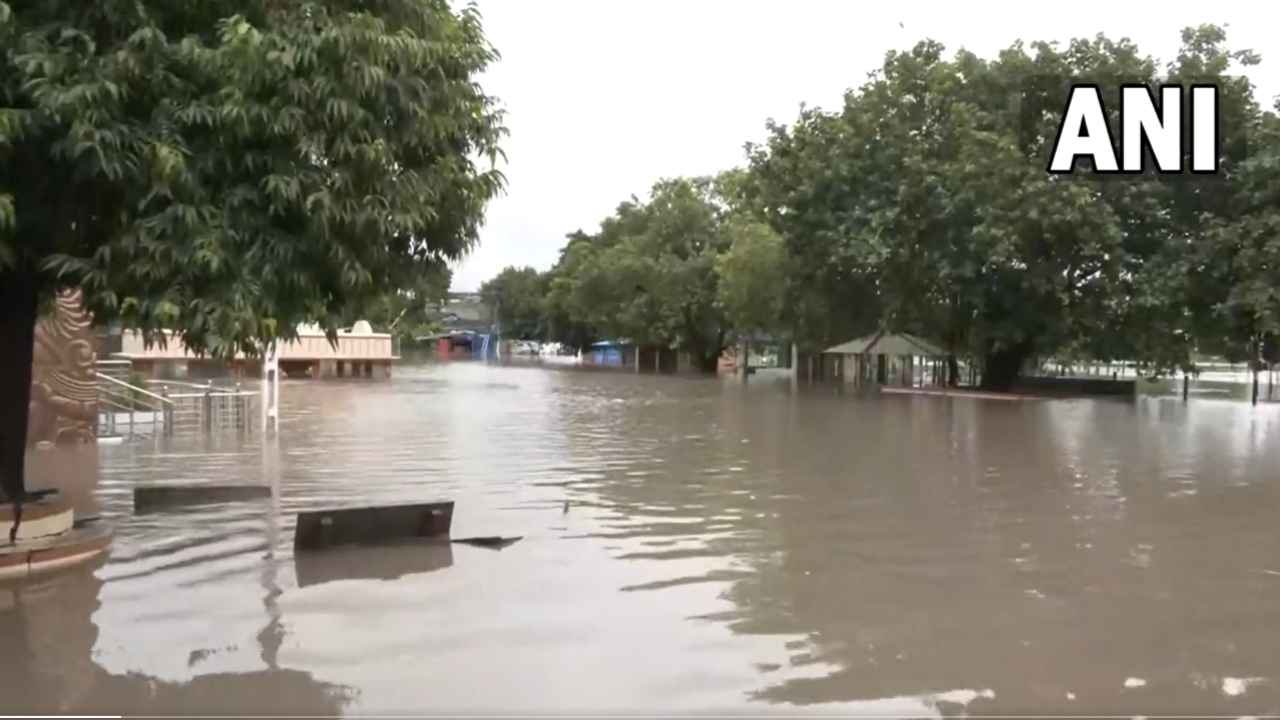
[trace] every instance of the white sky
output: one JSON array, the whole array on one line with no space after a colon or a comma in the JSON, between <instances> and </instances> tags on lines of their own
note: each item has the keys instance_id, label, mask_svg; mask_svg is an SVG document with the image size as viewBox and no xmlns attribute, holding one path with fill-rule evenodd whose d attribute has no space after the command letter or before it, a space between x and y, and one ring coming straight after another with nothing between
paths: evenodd
<instances>
[{"instance_id":1,"label":"white sky","mask_svg":"<svg viewBox=\"0 0 1280 720\"><path fill-rule=\"evenodd\" d=\"M1130 37L1145 52L1167 60L1177 52L1181 27L1209 22L1228 25L1230 47L1261 51L1265 64L1249 73L1265 99L1280 94L1280 57L1266 58L1273 31L1265 3L1228 0L1188 4L1079 0L1064 14L1052 4L1001 1L872 3L850 0L478 0L490 39L504 58L482 81L487 91L503 100L509 112L508 194L491 204L480 247L455 270L454 290L473 290L508 264L550 268L568 232L581 228L590 231L632 192L642 196L656 179L669 176L710 174L742 163L745 141L762 139L765 119L792 122L801 103L835 109L845 88L859 86L890 49L906 49L925 37L940 40L951 52L962 46L988 57L1017 40L1066 39L1104 32L1113 37Z\"/></svg>"}]
</instances>

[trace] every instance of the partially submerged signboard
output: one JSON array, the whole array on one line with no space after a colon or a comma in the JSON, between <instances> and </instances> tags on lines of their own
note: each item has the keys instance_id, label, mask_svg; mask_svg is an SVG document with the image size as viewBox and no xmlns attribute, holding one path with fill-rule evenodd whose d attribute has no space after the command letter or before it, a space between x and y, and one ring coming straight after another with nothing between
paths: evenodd
<instances>
[{"instance_id":1,"label":"partially submerged signboard","mask_svg":"<svg viewBox=\"0 0 1280 720\"><path fill-rule=\"evenodd\" d=\"M435 539L448 543L454 508L454 501L430 503L303 512L298 514L294 546L295 552L315 551L350 545L392 544L412 540Z\"/></svg>"}]
</instances>

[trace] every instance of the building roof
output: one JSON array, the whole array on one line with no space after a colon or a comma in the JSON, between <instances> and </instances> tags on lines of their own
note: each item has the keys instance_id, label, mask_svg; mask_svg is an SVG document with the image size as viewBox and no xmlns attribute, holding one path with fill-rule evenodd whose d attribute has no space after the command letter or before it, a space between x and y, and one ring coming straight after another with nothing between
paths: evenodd
<instances>
[{"instance_id":1,"label":"building roof","mask_svg":"<svg viewBox=\"0 0 1280 720\"><path fill-rule=\"evenodd\" d=\"M948 355L947 351L932 343L916 336L905 333L886 333L881 331L872 335L840 344L823 351L829 354L862 355L921 356L939 357Z\"/></svg>"}]
</instances>

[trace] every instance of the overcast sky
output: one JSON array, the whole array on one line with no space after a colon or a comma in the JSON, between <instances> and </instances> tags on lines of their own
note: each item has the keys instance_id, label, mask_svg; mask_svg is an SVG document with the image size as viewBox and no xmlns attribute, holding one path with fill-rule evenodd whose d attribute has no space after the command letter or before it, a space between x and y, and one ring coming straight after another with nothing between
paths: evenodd
<instances>
[{"instance_id":1,"label":"overcast sky","mask_svg":"<svg viewBox=\"0 0 1280 720\"><path fill-rule=\"evenodd\" d=\"M455 270L454 289L473 290L508 264L550 268L567 233L579 228L591 230L631 193L642 194L661 176L710 174L742 163L744 141L761 139L767 117L790 123L802 102L827 108L837 107L844 89L860 85L889 49L906 49L925 37L937 39L954 51L962 46L988 57L1016 40L1065 39L1102 33L1132 38L1145 52L1167 60L1177 52L1181 27L1209 22L1229 25L1230 46L1263 52L1265 64L1249 73L1267 99L1280 92L1280 57L1266 58L1272 32L1265 4L1225 1L1184 5L1082 0L1063 13L1050 4L997 1L872 3L843 0L646 0L478 0L491 41L504 58L483 80L486 89L503 100L509 112L508 195L491 204L481 246Z\"/></svg>"}]
</instances>

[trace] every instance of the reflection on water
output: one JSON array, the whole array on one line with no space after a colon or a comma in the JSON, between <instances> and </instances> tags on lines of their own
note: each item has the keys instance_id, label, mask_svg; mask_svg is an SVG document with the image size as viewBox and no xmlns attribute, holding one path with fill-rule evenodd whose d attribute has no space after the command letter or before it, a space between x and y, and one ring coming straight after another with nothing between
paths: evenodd
<instances>
[{"instance_id":1,"label":"reflection on water","mask_svg":"<svg viewBox=\"0 0 1280 720\"><path fill-rule=\"evenodd\" d=\"M0 691L29 707L140 708L133 712L285 712L320 715L409 712L735 711L745 708L918 717L1000 713L1262 715L1280 711L1280 472L1280 408L1174 401L1006 403L935 398L864 400L708 381L456 364L403 371L392 384L287 383L280 440L264 452L255 439L102 447L100 498L122 523L109 565L47 581L48 587L0 597L0 648L24 674L0 676ZM456 545L446 557L346 556L318 569L293 561L291 515L302 508L456 499L455 535L521 535L526 539L502 553ZM135 484L180 481L252 482L279 477L280 496L272 501L127 518Z\"/></svg>"},{"instance_id":2,"label":"reflection on water","mask_svg":"<svg viewBox=\"0 0 1280 720\"><path fill-rule=\"evenodd\" d=\"M296 582L299 588L331 582L350 580L397 580L406 575L431 572L451 567L453 560L451 545L414 543L393 545L385 547L337 547L324 552L303 552L294 555L294 563Z\"/></svg>"},{"instance_id":3,"label":"reflection on water","mask_svg":"<svg viewBox=\"0 0 1280 720\"><path fill-rule=\"evenodd\" d=\"M112 674L94 661L95 643L101 639L94 615L103 581L97 577L94 567L0 588L0 635L3 639L4 672L0 674L0 694L5 712L29 714L94 714L113 713L155 716L207 713L250 715L256 713L339 718L353 691L319 682L306 672L280 668L271 656L272 644L266 641L258 647L262 668L236 672L205 672L179 683L136 673ZM204 655L193 649L188 663L196 665Z\"/></svg>"}]
</instances>

